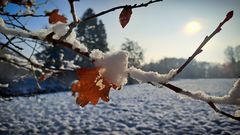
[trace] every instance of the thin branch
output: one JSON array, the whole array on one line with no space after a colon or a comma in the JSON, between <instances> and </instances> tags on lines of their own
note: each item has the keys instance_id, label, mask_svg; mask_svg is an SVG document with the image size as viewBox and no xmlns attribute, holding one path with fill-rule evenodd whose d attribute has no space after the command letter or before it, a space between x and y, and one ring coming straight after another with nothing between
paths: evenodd
<instances>
[{"instance_id":1,"label":"thin branch","mask_svg":"<svg viewBox=\"0 0 240 135\"><path fill-rule=\"evenodd\" d=\"M202 49L207 42L214 36L221 31L222 28L221 28L227 21L231 19L233 15L233 11L229 11L231 12L228 12L225 18L218 26L210 35L211 36L206 36L204 40L203 41L192 55L193 56L190 56L182 66L177 70L177 74L175 76L179 74L199 53L203 52L202 51ZM169 83L165 83L167 84L161 84L164 86L177 93L190 97L194 98L194 96L191 92L187 91L184 90L180 88ZM213 102L207 102L216 112L231 118L236 120L240 121L240 117L236 117L223 111L222 111L215 106ZM149 82L151 85L156 86L158 86L157 85L151 82Z\"/></svg>"},{"instance_id":2,"label":"thin branch","mask_svg":"<svg viewBox=\"0 0 240 135\"><path fill-rule=\"evenodd\" d=\"M25 31L29 32L31 31L27 29L24 24L21 23L16 17L12 17L15 21L19 23L23 29L23 30L27 30Z\"/></svg>"},{"instance_id":3,"label":"thin branch","mask_svg":"<svg viewBox=\"0 0 240 135\"><path fill-rule=\"evenodd\" d=\"M164 86L168 88L176 93L187 96L193 98L194 96L191 92L184 90L180 88L169 83L165 84L161 84ZM219 113L225 116L229 117L238 121L240 121L240 117L237 117L223 111L216 107L216 106L213 102L209 102L203 101L207 103L208 103L208 104L212 109L213 107L213 110L217 113ZM204 100L200 100L202 101Z\"/></svg>"},{"instance_id":4,"label":"thin branch","mask_svg":"<svg viewBox=\"0 0 240 135\"><path fill-rule=\"evenodd\" d=\"M27 14L20 14L22 15L16 14L11 14L7 12L0 12L0 15L7 16L20 18L23 17L48 17L45 15L41 15Z\"/></svg>"},{"instance_id":5,"label":"thin branch","mask_svg":"<svg viewBox=\"0 0 240 135\"><path fill-rule=\"evenodd\" d=\"M34 62L30 59L24 55L13 48L8 46L5 47L7 48L18 55L19 56L26 60L30 63L30 65L34 66L36 68L44 70L45 72L50 71L58 72L61 71L68 71L72 72L74 70L64 69L56 69L51 67L47 67L45 66ZM0 45L4 45L4 44L0 42Z\"/></svg>"},{"instance_id":6,"label":"thin branch","mask_svg":"<svg viewBox=\"0 0 240 135\"><path fill-rule=\"evenodd\" d=\"M78 21L75 10L74 1L76 0L68 0L69 4L70 4L70 8L71 10L70 11L72 15L74 23L77 23Z\"/></svg>"},{"instance_id":7,"label":"thin branch","mask_svg":"<svg viewBox=\"0 0 240 135\"><path fill-rule=\"evenodd\" d=\"M5 24L12 26L14 28L15 27L20 29L25 30L24 27L17 25L13 23L10 23L6 21Z\"/></svg>"},{"instance_id":8,"label":"thin branch","mask_svg":"<svg viewBox=\"0 0 240 135\"><path fill-rule=\"evenodd\" d=\"M89 58L89 54L90 56L89 52L83 52L78 48L73 49L73 45L67 42L61 41L63 40L54 39L53 36L55 33L53 32L49 34L48 34L44 40L49 42L53 44L53 45L57 45L60 44L68 48L69 48L74 51L78 54L82 54L81 55L86 57ZM40 39L37 37L33 37L31 38Z\"/></svg>"},{"instance_id":9,"label":"thin branch","mask_svg":"<svg viewBox=\"0 0 240 135\"><path fill-rule=\"evenodd\" d=\"M119 6L106 10L92 16L88 17L84 19L80 22L79 23L85 22L92 19L103 15L116 10L126 8L124 7L129 7L133 9L135 8L146 7L151 4L162 1L163 0L152 0L146 3L144 3L137 5L138 4L133 5L129 5Z\"/></svg>"},{"instance_id":10,"label":"thin branch","mask_svg":"<svg viewBox=\"0 0 240 135\"><path fill-rule=\"evenodd\" d=\"M8 41L5 45L7 45L5 46L3 46L2 49L7 46L9 44L10 44L16 48L20 50L22 50L24 49L16 45L12 42L15 38L16 37L12 37L11 39L5 34L3 34Z\"/></svg>"},{"instance_id":11,"label":"thin branch","mask_svg":"<svg viewBox=\"0 0 240 135\"><path fill-rule=\"evenodd\" d=\"M233 11L229 11L231 12L228 12L225 18L218 26L210 35L211 36L206 36L205 38L196 50L187 60L179 69L178 67L177 74L178 74L194 59L197 55L203 51L202 49L207 42L214 36L221 31L222 28L221 28L227 21L231 19L233 15Z\"/></svg>"},{"instance_id":12,"label":"thin branch","mask_svg":"<svg viewBox=\"0 0 240 135\"><path fill-rule=\"evenodd\" d=\"M26 31L29 32L28 28L27 30L26 28L22 23L18 21L16 17L11 17L11 18L8 16L7 15L8 20L4 22L6 23L4 24L7 24L13 27L14 29L15 27ZM13 21L16 21L16 19L18 23L19 22L21 26L20 26L16 24L15 25ZM11 19L12 18L14 19Z\"/></svg>"},{"instance_id":13,"label":"thin branch","mask_svg":"<svg viewBox=\"0 0 240 135\"><path fill-rule=\"evenodd\" d=\"M240 121L240 117L237 117L223 111L216 107L216 105L212 102L208 102L208 104L212 107L214 111L221 114L236 120Z\"/></svg>"},{"instance_id":14,"label":"thin branch","mask_svg":"<svg viewBox=\"0 0 240 135\"><path fill-rule=\"evenodd\" d=\"M97 17L101 16L110 12L112 12L116 10L125 8L127 6L127 7L131 7L133 9L135 8L146 7L151 4L162 1L163 0L152 0L146 3L143 3L138 5L136 4L134 5L130 5L119 6L106 10L94 15L83 19L83 20L75 22L75 21L69 24L69 29L67 33L62 37L61 36L60 40L63 40L67 38L71 33L74 28L79 24L87 21Z\"/></svg>"},{"instance_id":15,"label":"thin branch","mask_svg":"<svg viewBox=\"0 0 240 135\"><path fill-rule=\"evenodd\" d=\"M3 48L9 45L7 44L11 44L9 43L15 39L15 37L10 38L12 39L8 39L7 43L6 43L3 45L2 45L1 49L5 49ZM6 35L2 33L2 36L3 34L6 38Z\"/></svg>"},{"instance_id":16,"label":"thin branch","mask_svg":"<svg viewBox=\"0 0 240 135\"><path fill-rule=\"evenodd\" d=\"M23 38L18 37L19 40L22 40L20 41L18 41L12 42L16 44L17 43L24 43L25 44L32 49L33 49L38 53L40 53L36 48L34 49L35 48L31 46L28 42L33 42L33 44L36 40L35 41L31 40L27 40ZM38 44L39 44L39 43L38 42Z\"/></svg>"},{"instance_id":17,"label":"thin branch","mask_svg":"<svg viewBox=\"0 0 240 135\"><path fill-rule=\"evenodd\" d=\"M29 58L30 60L33 55L36 49L37 44L37 40L36 39L35 44L33 48L32 52Z\"/></svg>"}]
</instances>

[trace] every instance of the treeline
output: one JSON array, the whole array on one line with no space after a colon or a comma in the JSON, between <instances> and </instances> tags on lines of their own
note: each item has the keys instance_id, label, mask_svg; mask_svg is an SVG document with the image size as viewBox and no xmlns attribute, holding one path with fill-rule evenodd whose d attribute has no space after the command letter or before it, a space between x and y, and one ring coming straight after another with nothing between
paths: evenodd
<instances>
[{"instance_id":1,"label":"treeline","mask_svg":"<svg viewBox=\"0 0 240 135\"><path fill-rule=\"evenodd\" d=\"M178 77L181 78L227 78L236 77L240 74L234 74L232 73L231 64L217 64L205 62L198 62L195 60L193 60L184 70ZM179 68L186 60L187 59L179 58L165 58L157 62L152 62L148 64L143 65L142 68L143 69L147 71L153 71L161 73L166 73L173 68Z\"/></svg>"},{"instance_id":2,"label":"treeline","mask_svg":"<svg viewBox=\"0 0 240 135\"><path fill-rule=\"evenodd\" d=\"M239 45L235 47L228 46L225 50L225 54L228 61L223 64L212 63L204 62L199 62L195 60L192 61L184 70L178 77L181 78L233 78L240 77L240 45ZM143 69L147 71L153 71L161 73L167 73L170 69L175 68L179 68L186 60L187 59L179 58L166 58L162 59L157 62L152 62L148 64L143 65L142 68Z\"/></svg>"}]
</instances>

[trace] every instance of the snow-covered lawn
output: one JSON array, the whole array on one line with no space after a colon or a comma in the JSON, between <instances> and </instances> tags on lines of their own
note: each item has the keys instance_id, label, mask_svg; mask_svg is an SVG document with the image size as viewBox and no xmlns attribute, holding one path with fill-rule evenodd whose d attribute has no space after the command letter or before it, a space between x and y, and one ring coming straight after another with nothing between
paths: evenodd
<instances>
[{"instance_id":1,"label":"snow-covered lawn","mask_svg":"<svg viewBox=\"0 0 240 135\"><path fill-rule=\"evenodd\" d=\"M84 108L81 108L75 104L74 97L72 97L70 92L63 92L59 93L42 95L35 97L21 97L15 98L11 101L0 101L0 134L86 134L148 134L152 133L159 134L240 134L240 123L215 113L206 103L182 97L179 96L165 88L156 88L146 84L126 86L120 91L112 91L111 94L109 103L101 102L95 106L88 105ZM208 94L217 95L225 95L236 79L198 79L196 80L180 80L173 82L178 86L191 90L205 90ZM234 113L236 109L234 106L221 106L225 111Z\"/></svg>"}]
</instances>

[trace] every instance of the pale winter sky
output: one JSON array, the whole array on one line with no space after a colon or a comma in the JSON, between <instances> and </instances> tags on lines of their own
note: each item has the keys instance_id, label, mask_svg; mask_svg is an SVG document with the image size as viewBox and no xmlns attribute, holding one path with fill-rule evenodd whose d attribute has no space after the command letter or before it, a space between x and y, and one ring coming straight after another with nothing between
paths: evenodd
<instances>
[{"instance_id":1,"label":"pale winter sky","mask_svg":"<svg viewBox=\"0 0 240 135\"><path fill-rule=\"evenodd\" d=\"M161 2L155 3L145 8L134 9L133 12L132 17L128 25L123 30L119 23L118 17L121 11L121 9L99 17L105 25L107 33L107 40L111 49L116 51L120 49L122 43L128 38L139 43L140 46L144 49L145 55L145 62L156 61L165 57L169 57L186 58L192 54L205 37L205 36L210 34L223 19L228 11L234 10L234 17L223 26L223 30L218 34L204 47L204 51L197 57L197 60L212 62L222 62L226 61L224 54L224 49L228 46L235 46L240 44L240 0L164 0ZM77 14L81 17L84 12L87 8L92 8L97 13L115 6L148 2L148 0L81 0L76 4ZM69 10L69 6L66 0L50 0L49 4L37 11L41 14L43 10L51 10L59 7L61 13L64 13L70 20L72 19ZM45 19L34 19L28 20L28 27L36 30L49 24L46 17Z\"/></svg>"}]
</instances>

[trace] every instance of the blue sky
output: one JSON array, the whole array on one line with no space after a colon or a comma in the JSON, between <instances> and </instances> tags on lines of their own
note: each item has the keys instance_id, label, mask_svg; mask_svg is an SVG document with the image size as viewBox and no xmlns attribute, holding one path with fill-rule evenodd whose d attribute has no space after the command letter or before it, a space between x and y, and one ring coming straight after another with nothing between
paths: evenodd
<instances>
[{"instance_id":1,"label":"blue sky","mask_svg":"<svg viewBox=\"0 0 240 135\"><path fill-rule=\"evenodd\" d=\"M222 62L226 61L224 54L224 49L228 46L235 46L240 44L240 0L166 0L162 0L164 1L153 4L148 7L135 9L133 11L132 17L128 25L123 30L119 23L118 17L121 11L121 9L99 17L105 25L107 33L107 40L111 49L116 51L120 49L121 45L125 40L127 38L138 42L140 46L144 49L145 57L145 62L156 61L165 57L171 57L186 58L190 56L198 46L204 38L205 36L210 34L224 17L229 10L234 10L234 18L223 26L223 30L212 39L204 48L204 50L196 59L201 61L216 62ZM77 15L81 17L84 12L87 8L92 8L97 13L115 6L147 2L147 0L80 0L80 2L76 2ZM38 13L43 14L44 10L60 9L60 12L65 14L69 20L72 20L69 10L69 6L66 0L50 0L50 2L39 10L38 8ZM42 28L48 25L48 18L35 19L31 19L25 20L28 27L35 30ZM201 30L192 34L186 33L185 25L192 21L197 21L201 26ZM13 7L9 6L9 10L14 10Z\"/></svg>"}]
</instances>

